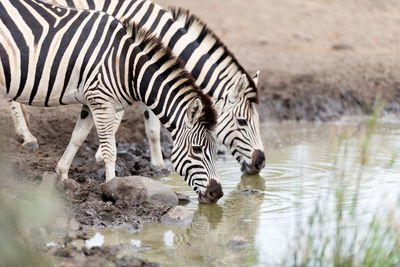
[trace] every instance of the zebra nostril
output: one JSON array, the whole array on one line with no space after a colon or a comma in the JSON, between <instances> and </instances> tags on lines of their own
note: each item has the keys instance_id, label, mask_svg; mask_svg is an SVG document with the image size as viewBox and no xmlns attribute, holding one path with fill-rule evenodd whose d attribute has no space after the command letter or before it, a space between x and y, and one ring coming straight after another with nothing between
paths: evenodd
<instances>
[{"instance_id":1,"label":"zebra nostril","mask_svg":"<svg viewBox=\"0 0 400 267\"><path fill-rule=\"evenodd\" d=\"M255 150L253 153L253 166L257 169L259 170L263 168L265 163L265 156L263 152L259 150Z\"/></svg>"},{"instance_id":2,"label":"zebra nostril","mask_svg":"<svg viewBox=\"0 0 400 267\"><path fill-rule=\"evenodd\" d=\"M224 195L221 184L212 179L210 183L206 192L206 196L210 202L216 202Z\"/></svg>"}]
</instances>

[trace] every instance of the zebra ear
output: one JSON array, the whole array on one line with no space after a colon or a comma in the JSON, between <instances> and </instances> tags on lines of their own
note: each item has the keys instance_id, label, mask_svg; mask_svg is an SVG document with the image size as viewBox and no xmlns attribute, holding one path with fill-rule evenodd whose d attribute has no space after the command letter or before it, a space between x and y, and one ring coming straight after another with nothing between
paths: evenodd
<instances>
[{"instance_id":1,"label":"zebra ear","mask_svg":"<svg viewBox=\"0 0 400 267\"><path fill-rule=\"evenodd\" d=\"M187 115L186 120L188 125L193 126L199 119L201 115L203 107L201 100L198 98L196 98L189 106L187 111Z\"/></svg>"},{"instance_id":2,"label":"zebra ear","mask_svg":"<svg viewBox=\"0 0 400 267\"><path fill-rule=\"evenodd\" d=\"M260 73L259 69L252 78L256 86L258 85L259 77Z\"/></svg>"},{"instance_id":3,"label":"zebra ear","mask_svg":"<svg viewBox=\"0 0 400 267\"><path fill-rule=\"evenodd\" d=\"M234 91L234 97L238 99L244 94L246 88L247 89L249 85L249 83L245 74L242 74L238 79L235 84Z\"/></svg>"}]
</instances>

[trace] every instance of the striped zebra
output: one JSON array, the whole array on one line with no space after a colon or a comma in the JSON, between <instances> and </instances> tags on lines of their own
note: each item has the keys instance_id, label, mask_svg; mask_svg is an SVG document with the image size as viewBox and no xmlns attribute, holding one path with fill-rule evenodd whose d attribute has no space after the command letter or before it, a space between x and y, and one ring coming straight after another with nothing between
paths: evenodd
<instances>
[{"instance_id":1,"label":"striped zebra","mask_svg":"<svg viewBox=\"0 0 400 267\"><path fill-rule=\"evenodd\" d=\"M114 124L116 113L127 108L135 101L140 101L147 105L171 133L174 145L171 158L174 168L197 193L201 202L216 202L223 194L221 185L215 169L215 161L217 145L212 132L216 122L216 115L209 97L203 94L178 60L174 58L168 49L164 48L159 40L138 27L132 26L128 32L119 21L104 13L93 11L71 9L38 0L0 0L0 93L17 102L30 105L46 107L71 104L84 104L67 149L57 165L57 170L64 179L68 177L68 171L75 154L94 124L97 131L106 169L106 179L110 181L115 175L116 148Z\"/></svg>"},{"instance_id":2,"label":"striped zebra","mask_svg":"<svg viewBox=\"0 0 400 267\"><path fill-rule=\"evenodd\" d=\"M261 139L259 117L256 108L258 102L257 85L259 74L251 77L239 63L234 56L213 32L198 18L181 9L174 9L169 12L148 0L51 0L56 3L80 9L93 9L103 11L116 17L128 27L139 24L160 38L164 45L170 47L174 55L178 57L184 62L186 70L192 73L198 86L212 98L218 113L217 136L219 142L225 145L241 165L241 170L246 173L258 173L264 166L265 162L264 149ZM149 140L152 159L152 163L156 165L163 165L162 157L159 139L160 125L154 114L145 108L144 113L146 132ZM22 118L18 128L24 128L21 135L26 144L37 144L23 120L23 112L19 110L14 117ZM122 114L118 114L117 120L122 119ZM116 128L120 122L116 121ZM98 160L101 154L97 153Z\"/></svg>"}]
</instances>

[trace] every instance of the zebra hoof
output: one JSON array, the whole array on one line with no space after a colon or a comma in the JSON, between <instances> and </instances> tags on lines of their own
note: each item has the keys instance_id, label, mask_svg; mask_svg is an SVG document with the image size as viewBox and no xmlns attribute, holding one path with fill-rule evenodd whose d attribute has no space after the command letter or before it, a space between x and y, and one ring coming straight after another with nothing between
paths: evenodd
<instances>
[{"instance_id":1,"label":"zebra hoof","mask_svg":"<svg viewBox=\"0 0 400 267\"><path fill-rule=\"evenodd\" d=\"M39 147L38 143L35 141L31 141L33 142L25 142L21 145L24 147L31 149L38 149Z\"/></svg>"}]
</instances>

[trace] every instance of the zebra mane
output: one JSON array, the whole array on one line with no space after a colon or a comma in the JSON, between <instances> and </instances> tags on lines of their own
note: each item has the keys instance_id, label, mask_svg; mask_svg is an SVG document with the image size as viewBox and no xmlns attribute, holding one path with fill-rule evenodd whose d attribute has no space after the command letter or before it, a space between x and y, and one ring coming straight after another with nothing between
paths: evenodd
<instances>
[{"instance_id":1,"label":"zebra mane","mask_svg":"<svg viewBox=\"0 0 400 267\"><path fill-rule=\"evenodd\" d=\"M200 123L208 130L213 131L217 123L217 115L210 97L204 93L196 84L194 78L184 69L184 65L181 59L175 57L169 47L165 47L157 36L152 34L142 27L136 24L132 28L133 30L132 35L135 42L143 52L153 54L154 57L158 58L157 63L160 66L164 64L168 64L168 68L171 70L171 75L181 80L180 86L183 88L190 88L190 92L194 92L201 101L203 106L201 115L199 119Z\"/></svg>"},{"instance_id":2,"label":"zebra mane","mask_svg":"<svg viewBox=\"0 0 400 267\"><path fill-rule=\"evenodd\" d=\"M184 28L188 31L189 29L193 29L201 34L198 35L204 40L211 39L215 41L215 46L222 48L227 56L231 58L231 62L233 62L241 72L245 74L249 82L249 86L255 91L255 98L249 98L250 101L259 104L259 96L257 88L252 78L244 68L238 61L234 55L220 39L207 25L206 23L196 16L190 13L190 11L179 7L170 7L168 8L174 20L178 21L179 20L184 20Z\"/></svg>"}]
</instances>

